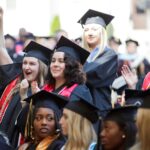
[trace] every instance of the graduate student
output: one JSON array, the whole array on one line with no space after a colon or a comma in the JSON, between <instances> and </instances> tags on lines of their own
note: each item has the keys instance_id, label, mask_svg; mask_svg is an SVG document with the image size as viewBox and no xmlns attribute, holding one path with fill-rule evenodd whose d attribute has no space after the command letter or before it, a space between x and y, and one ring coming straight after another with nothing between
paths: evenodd
<instances>
[{"instance_id":1,"label":"graduate student","mask_svg":"<svg viewBox=\"0 0 150 150\"><path fill-rule=\"evenodd\" d=\"M150 143L149 145L150 137L150 130L149 132L150 118L149 114L150 112L150 90L145 90L147 91L143 91L143 95L142 98L143 102L139 109L138 108L137 114L137 118L136 122L138 130L137 135L137 140L135 144L130 150L149 150L150 148Z\"/></svg>"},{"instance_id":2,"label":"graduate student","mask_svg":"<svg viewBox=\"0 0 150 150\"><path fill-rule=\"evenodd\" d=\"M102 150L126 150L128 149L135 143L136 135L137 128L135 122L136 114L137 110L137 106L122 106L124 107L120 107L108 110L108 112L107 114L102 121L102 127L100 133L99 139L101 142L99 143ZM98 147L97 148L98 150Z\"/></svg>"},{"instance_id":3,"label":"graduate student","mask_svg":"<svg viewBox=\"0 0 150 150\"><path fill-rule=\"evenodd\" d=\"M63 146L65 142L65 138L62 136L59 123L59 120L61 116L62 112L62 108L66 105L67 101L65 98L59 95L42 90L24 100L30 103L30 108L28 113L28 117L25 131L26 143L25 143L19 147L19 150L60 150L62 146Z\"/></svg>"},{"instance_id":4,"label":"graduate student","mask_svg":"<svg viewBox=\"0 0 150 150\"><path fill-rule=\"evenodd\" d=\"M79 46L73 42L66 38L62 36L56 45L54 52L52 56L49 69L48 82L46 85L44 85L43 89L50 92L54 92L67 97L71 100L75 100L78 95L83 95L81 96L86 97L86 99L92 102L92 97L89 90L85 84L86 82L86 75L83 70L82 66L86 60L89 55L89 52ZM37 88L35 84L35 92Z\"/></svg>"},{"instance_id":5,"label":"graduate student","mask_svg":"<svg viewBox=\"0 0 150 150\"><path fill-rule=\"evenodd\" d=\"M85 63L83 68L86 73L87 77L87 85L89 88L92 94L93 99L95 104L101 109L111 108L111 102L110 97L111 92L110 87L113 81L116 77L117 65L117 56L115 52L111 49L107 47L106 42L107 44L107 39L106 28L107 26L111 21L114 17L114 16L100 12L90 9L79 19L78 23L82 24L83 30L83 47L88 50L89 50L90 54Z\"/></svg>"},{"instance_id":6,"label":"graduate student","mask_svg":"<svg viewBox=\"0 0 150 150\"><path fill-rule=\"evenodd\" d=\"M69 101L63 110L63 114L59 122L60 123L63 135L67 136L67 140L65 144L62 148L61 150L93 150L97 140L95 131L92 124L98 121L98 108L97 108L86 100L85 100L81 98L76 101Z\"/></svg>"},{"instance_id":7,"label":"graduate student","mask_svg":"<svg viewBox=\"0 0 150 150\"><path fill-rule=\"evenodd\" d=\"M18 130L16 126L16 121L19 114L22 108L22 102L21 100L32 94L32 92L30 86L32 82L33 81L37 81L37 82L40 88L44 84L47 73L48 65L47 67L48 63L50 57L51 51L48 49L34 42L31 42L25 49L26 53L23 59L23 63L21 64L9 64L1 66L0 65L0 69L1 75L0 74L1 89L0 114L0 130L8 134L8 137L12 145L16 146L18 137Z\"/></svg>"}]
</instances>

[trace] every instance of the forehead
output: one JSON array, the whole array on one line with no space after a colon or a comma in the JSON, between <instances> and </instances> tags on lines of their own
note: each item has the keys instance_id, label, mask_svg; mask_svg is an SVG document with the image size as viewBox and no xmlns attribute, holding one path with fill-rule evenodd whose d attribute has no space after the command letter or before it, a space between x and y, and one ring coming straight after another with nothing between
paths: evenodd
<instances>
[{"instance_id":1,"label":"forehead","mask_svg":"<svg viewBox=\"0 0 150 150\"><path fill-rule=\"evenodd\" d=\"M84 28L90 28L94 27L97 28L101 28L102 26L98 24L92 23L93 24L88 24L84 25Z\"/></svg>"},{"instance_id":2,"label":"forehead","mask_svg":"<svg viewBox=\"0 0 150 150\"><path fill-rule=\"evenodd\" d=\"M41 107L37 108L36 114L50 114L54 115L54 111L53 110L49 108L48 108Z\"/></svg>"},{"instance_id":3,"label":"forehead","mask_svg":"<svg viewBox=\"0 0 150 150\"><path fill-rule=\"evenodd\" d=\"M38 62L38 59L34 57L25 57L24 56L23 61L27 61Z\"/></svg>"},{"instance_id":4,"label":"forehead","mask_svg":"<svg viewBox=\"0 0 150 150\"><path fill-rule=\"evenodd\" d=\"M63 52L56 52L58 51L54 52L53 57L54 58L55 57L59 57L64 58L65 53Z\"/></svg>"}]
</instances>

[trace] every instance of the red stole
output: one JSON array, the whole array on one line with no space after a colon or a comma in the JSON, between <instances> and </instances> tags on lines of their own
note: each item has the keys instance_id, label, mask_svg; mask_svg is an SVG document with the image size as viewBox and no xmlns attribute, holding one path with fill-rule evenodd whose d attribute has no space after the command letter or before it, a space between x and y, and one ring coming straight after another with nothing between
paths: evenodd
<instances>
[{"instance_id":1,"label":"red stole","mask_svg":"<svg viewBox=\"0 0 150 150\"><path fill-rule=\"evenodd\" d=\"M59 92L58 94L66 97L69 98L72 92L78 85L79 84L74 84L70 87L64 86ZM49 92L52 92L54 90L54 86L52 85L46 84L43 88L43 90L45 90Z\"/></svg>"},{"instance_id":2,"label":"red stole","mask_svg":"<svg viewBox=\"0 0 150 150\"><path fill-rule=\"evenodd\" d=\"M7 96L9 96L9 95L16 85L16 84L18 80L18 76L17 78L10 82L6 87L0 99L0 123L1 123L6 111L11 100L12 96L8 97L10 98L6 100Z\"/></svg>"}]
</instances>

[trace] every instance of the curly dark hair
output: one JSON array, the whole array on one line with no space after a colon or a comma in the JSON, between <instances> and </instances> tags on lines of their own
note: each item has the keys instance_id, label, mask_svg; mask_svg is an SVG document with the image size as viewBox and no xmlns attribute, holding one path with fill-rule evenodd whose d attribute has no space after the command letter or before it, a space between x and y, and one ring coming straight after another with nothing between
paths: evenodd
<instances>
[{"instance_id":1,"label":"curly dark hair","mask_svg":"<svg viewBox=\"0 0 150 150\"><path fill-rule=\"evenodd\" d=\"M75 83L80 84L84 84L86 81L86 74L83 70L83 68L81 64L71 56L70 55L65 53L64 60L66 66L65 67L64 76L66 80L66 83L64 83L68 86L70 86L74 84ZM48 79L48 84L55 84L55 80L52 75L50 71L50 70L49 68L48 74L47 81Z\"/></svg>"}]
</instances>

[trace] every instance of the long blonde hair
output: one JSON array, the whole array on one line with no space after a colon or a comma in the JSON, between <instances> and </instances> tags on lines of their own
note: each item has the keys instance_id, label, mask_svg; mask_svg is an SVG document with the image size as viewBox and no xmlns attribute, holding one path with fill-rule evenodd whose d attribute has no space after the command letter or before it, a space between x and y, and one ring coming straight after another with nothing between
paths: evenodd
<instances>
[{"instance_id":1,"label":"long blonde hair","mask_svg":"<svg viewBox=\"0 0 150 150\"><path fill-rule=\"evenodd\" d=\"M137 117L137 121L138 133L139 139L141 143L141 150L150 150L150 132L149 128L150 124L150 114L149 116L150 112L150 109L146 109L140 108L138 110Z\"/></svg>"},{"instance_id":2,"label":"long blonde hair","mask_svg":"<svg viewBox=\"0 0 150 150\"><path fill-rule=\"evenodd\" d=\"M106 47L107 43L107 36L106 29L102 26L100 25L101 30L99 31L102 31L98 34L100 34L100 44L96 46L99 48L99 52L97 54L94 58L93 61L103 52L105 47ZM83 30L83 35L82 40L83 38L83 43L82 44L84 48L90 51L91 48L89 46L85 39L85 33Z\"/></svg>"},{"instance_id":3,"label":"long blonde hair","mask_svg":"<svg viewBox=\"0 0 150 150\"><path fill-rule=\"evenodd\" d=\"M66 119L68 126L68 139L65 145L65 150L84 150L88 149L88 148L91 143L91 142L96 141L96 135L94 130L93 127L92 123L87 119L76 113L67 109L66 109L68 113L67 112L68 117L67 121Z\"/></svg>"}]
</instances>

